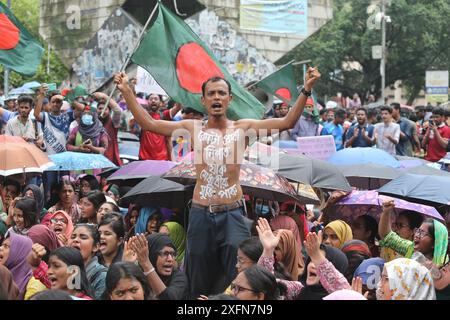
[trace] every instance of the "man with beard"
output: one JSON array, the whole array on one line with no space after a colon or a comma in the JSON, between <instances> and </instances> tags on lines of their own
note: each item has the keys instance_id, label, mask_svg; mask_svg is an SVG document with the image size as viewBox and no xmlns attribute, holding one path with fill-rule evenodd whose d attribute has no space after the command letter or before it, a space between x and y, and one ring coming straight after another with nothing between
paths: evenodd
<instances>
[{"instance_id":1,"label":"man with beard","mask_svg":"<svg viewBox=\"0 0 450 320\"><path fill-rule=\"evenodd\" d=\"M139 160L170 160L170 152L168 144L168 141L165 136L142 129L140 139ZM147 111L154 120L172 120L173 116L180 110L180 106L177 104L170 110L159 111L162 103L161 98L158 94L150 94L148 101L149 103Z\"/></svg>"},{"instance_id":2,"label":"man with beard","mask_svg":"<svg viewBox=\"0 0 450 320\"><path fill-rule=\"evenodd\" d=\"M15 117L9 120L6 127L5 134L6 135L23 137L22 138L26 141L31 144L35 144L42 149L43 147L43 134L41 129L40 124L32 120L29 116L32 109L33 99L28 96L20 96L18 100L19 109L18 107L19 114Z\"/></svg>"},{"instance_id":3,"label":"man with beard","mask_svg":"<svg viewBox=\"0 0 450 320\"><path fill-rule=\"evenodd\" d=\"M371 147L373 144L373 136L374 126L367 122L367 110L362 107L358 108L356 113L357 123L356 123L350 127L346 135L346 141L345 146L346 148L353 147L353 148L360 147Z\"/></svg>"}]
</instances>

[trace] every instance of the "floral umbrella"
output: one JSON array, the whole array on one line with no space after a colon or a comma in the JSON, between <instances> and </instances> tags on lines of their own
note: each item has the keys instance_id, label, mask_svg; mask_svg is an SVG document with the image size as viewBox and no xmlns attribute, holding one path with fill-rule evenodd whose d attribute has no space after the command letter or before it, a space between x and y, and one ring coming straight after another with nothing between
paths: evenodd
<instances>
[{"instance_id":1,"label":"floral umbrella","mask_svg":"<svg viewBox=\"0 0 450 320\"><path fill-rule=\"evenodd\" d=\"M315 204L319 204L319 200L317 196L312 190L308 190L307 187L303 187L297 192L287 179L267 168L248 163L241 164L240 179L240 183L244 193L256 197L273 201L281 201L294 200L302 203ZM197 180L195 165L191 162L182 162L167 172L163 177L167 179L172 180L185 185L194 184Z\"/></svg>"},{"instance_id":2,"label":"floral umbrella","mask_svg":"<svg viewBox=\"0 0 450 320\"><path fill-rule=\"evenodd\" d=\"M382 203L387 200L394 199L395 209L396 212L405 210L409 210L417 212L429 217L443 221L445 220L434 207L416 203L383 195L379 195L377 191L372 190L368 191L358 191L354 190L347 196L343 198L334 204L334 208L327 213L327 217L333 220L337 219L352 220L358 217L358 216L367 214L372 216L378 220L382 211Z\"/></svg>"}]
</instances>

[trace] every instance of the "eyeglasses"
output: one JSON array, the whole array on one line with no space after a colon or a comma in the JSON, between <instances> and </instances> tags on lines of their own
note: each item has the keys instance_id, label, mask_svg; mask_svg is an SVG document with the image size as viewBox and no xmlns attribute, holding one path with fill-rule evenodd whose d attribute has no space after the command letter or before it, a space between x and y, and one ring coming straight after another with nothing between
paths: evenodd
<instances>
[{"instance_id":1,"label":"eyeglasses","mask_svg":"<svg viewBox=\"0 0 450 320\"><path fill-rule=\"evenodd\" d=\"M175 251L159 251L158 254L161 258L166 258L166 259L170 256L172 256L172 258L176 258L177 252Z\"/></svg>"},{"instance_id":2,"label":"eyeglasses","mask_svg":"<svg viewBox=\"0 0 450 320\"><path fill-rule=\"evenodd\" d=\"M419 228L415 228L414 231L414 235L416 235L420 238L422 238L426 236L428 236L432 237L429 233Z\"/></svg>"},{"instance_id":3,"label":"eyeglasses","mask_svg":"<svg viewBox=\"0 0 450 320\"><path fill-rule=\"evenodd\" d=\"M66 219L58 219L54 218L50 220L52 221L50 222L57 224L57 223L66 224L68 223Z\"/></svg>"},{"instance_id":4,"label":"eyeglasses","mask_svg":"<svg viewBox=\"0 0 450 320\"><path fill-rule=\"evenodd\" d=\"M240 292L245 291L249 291L255 293L259 293L258 291L251 289L243 287L240 286L232 283L230 287L234 294L238 294Z\"/></svg>"}]
</instances>

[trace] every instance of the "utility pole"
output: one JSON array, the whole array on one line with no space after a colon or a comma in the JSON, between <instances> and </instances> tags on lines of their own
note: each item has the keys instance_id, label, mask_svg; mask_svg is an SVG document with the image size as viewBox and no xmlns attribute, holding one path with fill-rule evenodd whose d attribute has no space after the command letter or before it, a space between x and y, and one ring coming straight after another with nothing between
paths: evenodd
<instances>
[{"instance_id":1,"label":"utility pole","mask_svg":"<svg viewBox=\"0 0 450 320\"><path fill-rule=\"evenodd\" d=\"M8 95L9 91L9 69L5 67L4 74L4 92L5 98ZM10 8L11 8L11 0L8 0L7 3L7 7Z\"/></svg>"},{"instance_id":2,"label":"utility pole","mask_svg":"<svg viewBox=\"0 0 450 320\"><path fill-rule=\"evenodd\" d=\"M381 13L382 21L381 19L382 39L382 56L380 68L381 68L381 77L382 81L381 86L382 95L382 99L383 105L385 102L385 97L386 75L386 62L387 58L386 39L386 19L385 15L386 7L385 0L381 0Z\"/></svg>"}]
</instances>

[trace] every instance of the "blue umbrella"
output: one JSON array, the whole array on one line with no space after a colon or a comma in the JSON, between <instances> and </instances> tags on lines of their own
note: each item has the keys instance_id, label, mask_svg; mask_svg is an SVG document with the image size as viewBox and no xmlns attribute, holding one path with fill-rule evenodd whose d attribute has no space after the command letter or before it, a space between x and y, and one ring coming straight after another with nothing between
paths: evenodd
<instances>
[{"instance_id":1,"label":"blue umbrella","mask_svg":"<svg viewBox=\"0 0 450 320\"><path fill-rule=\"evenodd\" d=\"M48 156L55 164L55 165L47 169L47 171L74 170L87 170L91 169L112 168L117 166L104 156L100 154L96 154L76 152L63 152L56 154Z\"/></svg>"},{"instance_id":2,"label":"blue umbrella","mask_svg":"<svg viewBox=\"0 0 450 320\"><path fill-rule=\"evenodd\" d=\"M35 93L34 90L27 88L23 87L19 87L19 88L14 89L9 92L10 95L14 95L27 94L33 94Z\"/></svg>"},{"instance_id":3,"label":"blue umbrella","mask_svg":"<svg viewBox=\"0 0 450 320\"><path fill-rule=\"evenodd\" d=\"M127 144L120 143L118 144L119 150L119 157L122 159L135 160L139 160L139 143L135 144L131 143L132 142L127 142Z\"/></svg>"},{"instance_id":4,"label":"blue umbrella","mask_svg":"<svg viewBox=\"0 0 450 320\"><path fill-rule=\"evenodd\" d=\"M391 155L384 151L380 149L372 148L346 148L335 153L326 161L336 165L347 165L364 164L369 163L382 165L391 167L396 168L400 168L400 162Z\"/></svg>"},{"instance_id":5,"label":"blue umbrella","mask_svg":"<svg viewBox=\"0 0 450 320\"><path fill-rule=\"evenodd\" d=\"M437 205L450 205L450 188L446 187L450 185L450 176L427 175L407 173L397 178L386 184L378 190L379 194L388 195L401 198L410 201L434 206Z\"/></svg>"},{"instance_id":6,"label":"blue umbrella","mask_svg":"<svg viewBox=\"0 0 450 320\"><path fill-rule=\"evenodd\" d=\"M30 89L39 88L41 85L42 84L36 81L31 81L33 82L28 82L22 85L22 88L26 88Z\"/></svg>"}]
</instances>

